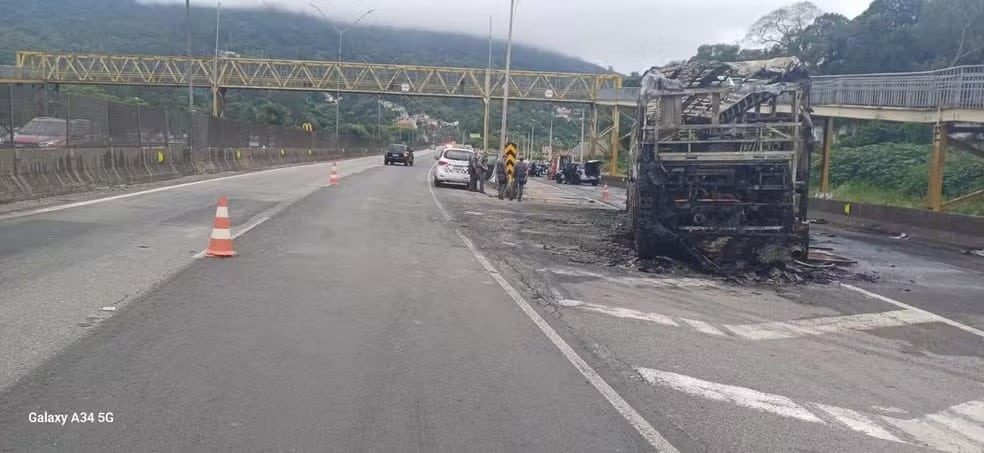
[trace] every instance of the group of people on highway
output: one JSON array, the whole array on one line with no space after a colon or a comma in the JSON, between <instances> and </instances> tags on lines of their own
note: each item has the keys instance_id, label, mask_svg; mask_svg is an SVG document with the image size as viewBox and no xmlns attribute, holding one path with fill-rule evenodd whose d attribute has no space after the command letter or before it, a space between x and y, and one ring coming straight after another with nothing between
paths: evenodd
<instances>
[{"instance_id":1,"label":"group of people on highway","mask_svg":"<svg viewBox=\"0 0 984 453\"><path fill-rule=\"evenodd\" d=\"M509 178L505 159L497 159L494 169L498 191L498 197L501 201L507 197L521 202L530 170L529 166L524 157L520 157L514 168L513 186L509 188ZM475 152L469 161L468 171L470 179L469 190L475 192L485 193L485 183L489 168L488 157L481 153Z\"/></svg>"}]
</instances>

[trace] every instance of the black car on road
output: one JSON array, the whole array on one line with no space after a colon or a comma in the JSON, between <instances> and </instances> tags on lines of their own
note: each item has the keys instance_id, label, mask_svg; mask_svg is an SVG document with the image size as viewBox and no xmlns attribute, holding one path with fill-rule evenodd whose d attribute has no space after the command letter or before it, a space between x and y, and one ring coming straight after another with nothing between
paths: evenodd
<instances>
[{"instance_id":1,"label":"black car on road","mask_svg":"<svg viewBox=\"0 0 984 453\"><path fill-rule=\"evenodd\" d=\"M384 156L384 165L389 165L397 163L401 163L405 166L412 166L414 161L414 157L412 149L408 146L403 144L391 144L386 148Z\"/></svg>"}]
</instances>

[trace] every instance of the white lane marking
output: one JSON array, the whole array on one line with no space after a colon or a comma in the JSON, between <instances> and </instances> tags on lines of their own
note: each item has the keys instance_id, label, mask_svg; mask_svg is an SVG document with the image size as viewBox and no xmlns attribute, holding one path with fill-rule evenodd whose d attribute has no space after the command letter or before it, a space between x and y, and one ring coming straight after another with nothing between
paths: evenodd
<instances>
[{"instance_id":1,"label":"white lane marking","mask_svg":"<svg viewBox=\"0 0 984 453\"><path fill-rule=\"evenodd\" d=\"M236 239L246 233L264 223L288 207L313 193L319 189L327 187L320 184L310 186L298 192L297 196L288 199L281 202L275 206L253 217L255 220L240 228L236 228L234 233L231 234L231 239ZM194 254L193 258L197 259L204 258L207 251L207 249ZM348 177L359 173L373 167L369 166L345 175ZM355 159L349 162L353 162L359 159Z\"/></svg>"},{"instance_id":2,"label":"white lane marking","mask_svg":"<svg viewBox=\"0 0 984 453\"><path fill-rule=\"evenodd\" d=\"M150 194L187 187L208 183L282 171L301 168L331 165L331 161L298 165L294 165L227 176L155 188L131 193L123 194L102 198L46 207L25 211L21 211L4 214L0 214L1 221L81 207ZM355 162L361 159L376 159L375 155L370 157L351 159L344 162Z\"/></svg>"},{"instance_id":3,"label":"white lane marking","mask_svg":"<svg viewBox=\"0 0 984 453\"><path fill-rule=\"evenodd\" d=\"M560 300L559 305L621 318L641 320L667 326L677 327L684 326L692 328L700 333L717 336L734 336L749 340L757 341L792 338L898 326L937 322L936 318L921 312L909 310L899 310L890 312L824 317L784 322L773 322L741 325L729 324L723 325L719 328L709 322L681 317L674 317L658 313L645 312L623 307L601 305L579 301L575 302Z\"/></svg>"},{"instance_id":4,"label":"white lane marking","mask_svg":"<svg viewBox=\"0 0 984 453\"><path fill-rule=\"evenodd\" d=\"M976 445L970 440L946 427L930 421L928 417L908 419L898 419L891 417L883 416L882 419L907 435L916 440L919 444L947 452L956 453L980 453L984 446Z\"/></svg>"},{"instance_id":5,"label":"white lane marking","mask_svg":"<svg viewBox=\"0 0 984 453\"><path fill-rule=\"evenodd\" d=\"M934 317L935 321L947 324L977 336L984 338L984 331L941 316L895 300L866 290L849 284L842 283L841 286L860 293L869 297L883 301L904 309L918 311L930 316Z\"/></svg>"},{"instance_id":6,"label":"white lane marking","mask_svg":"<svg viewBox=\"0 0 984 453\"><path fill-rule=\"evenodd\" d=\"M843 332L857 330L870 330L879 328L903 326L907 325L937 322L936 317L927 313L913 310L897 310L886 312L823 317L783 322L774 322L740 325L725 325L724 328L741 337L754 340L765 340L778 339Z\"/></svg>"},{"instance_id":7,"label":"white lane marking","mask_svg":"<svg viewBox=\"0 0 984 453\"><path fill-rule=\"evenodd\" d=\"M680 392L716 401L728 402L737 405L807 422L830 425L816 414L828 416L839 424L861 434L888 441L926 446L953 453L978 452L984 451L984 426L983 417L984 401L970 401L922 417L903 419L864 413L850 409L812 402L798 403L787 397L763 392L747 388L717 383L675 373L640 367L636 370L651 385L671 388ZM890 428L905 436L901 437L894 435ZM810 408L819 412L814 413Z\"/></svg>"},{"instance_id":8,"label":"white lane marking","mask_svg":"<svg viewBox=\"0 0 984 453\"><path fill-rule=\"evenodd\" d=\"M972 402L965 403L952 407L951 409L965 418L984 424L984 401L970 401Z\"/></svg>"},{"instance_id":9,"label":"white lane marking","mask_svg":"<svg viewBox=\"0 0 984 453\"><path fill-rule=\"evenodd\" d=\"M671 444L586 362L556 332L500 273L458 228L451 227L453 230L483 267L550 341L558 348L565 357L637 431L657 452L678 453L677 449ZM451 217L439 200L429 181L431 177L429 172L427 179L427 185L434 202L445 219L450 221Z\"/></svg>"},{"instance_id":10,"label":"white lane marking","mask_svg":"<svg viewBox=\"0 0 984 453\"><path fill-rule=\"evenodd\" d=\"M813 403L814 406L832 417L838 422L855 431L877 438L902 443L906 443L894 435L864 414L850 409L833 406L817 403Z\"/></svg>"},{"instance_id":11,"label":"white lane marking","mask_svg":"<svg viewBox=\"0 0 984 453\"><path fill-rule=\"evenodd\" d=\"M582 303L576 306L578 309L600 313L607 315L621 318L634 319L651 322L667 326L678 327L679 323L672 318L668 316L657 313L649 313L627 308L586 303Z\"/></svg>"},{"instance_id":12,"label":"white lane marking","mask_svg":"<svg viewBox=\"0 0 984 453\"><path fill-rule=\"evenodd\" d=\"M271 219L275 212L272 212L267 215L261 217L254 222L238 230L232 237L233 239L237 238L242 235L253 229L263 223Z\"/></svg>"},{"instance_id":13,"label":"white lane marking","mask_svg":"<svg viewBox=\"0 0 984 453\"><path fill-rule=\"evenodd\" d=\"M968 438L978 443L984 445L984 427L976 424L960 416L950 410L946 410L939 413L928 415L926 418L951 430L962 434Z\"/></svg>"},{"instance_id":14,"label":"white lane marking","mask_svg":"<svg viewBox=\"0 0 984 453\"><path fill-rule=\"evenodd\" d=\"M686 318L680 318L680 322L681 321L686 324L693 328L699 332L711 335L721 336L725 336L726 334L711 324L705 321Z\"/></svg>"},{"instance_id":15,"label":"white lane marking","mask_svg":"<svg viewBox=\"0 0 984 453\"><path fill-rule=\"evenodd\" d=\"M629 286L649 286L661 288L718 288L721 286L712 280L701 278L695 278L683 277L679 278L625 277L615 277L603 274L579 269L559 268L542 268L538 271L552 273L556 275L585 277L599 279L614 283L617 283Z\"/></svg>"},{"instance_id":16,"label":"white lane marking","mask_svg":"<svg viewBox=\"0 0 984 453\"><path fill-rule=\"evenodd\" d=\"M822 420L805 408L787 397L760 392L752 389L716 383L674 373L641 367L636 369L649 384L673 388L681 392L717 401L729 402L740 406L815 423L826 424Z\"/></svg>"}]
</instances>

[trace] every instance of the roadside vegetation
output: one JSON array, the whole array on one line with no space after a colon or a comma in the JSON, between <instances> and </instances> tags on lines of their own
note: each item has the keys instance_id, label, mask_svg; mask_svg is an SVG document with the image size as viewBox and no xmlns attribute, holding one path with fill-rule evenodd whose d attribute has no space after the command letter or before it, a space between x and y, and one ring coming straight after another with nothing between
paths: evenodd
<instances>
[{"instance_id":1,"label":"roadside vegetation","mask_svg":"<svg viewBox=\"0 0 984 453\"><path fill-rule=\"evenodd\" d=\"M830 175L833 198L840 200L913 208L925 208L928 182L931 130L928 126L897 123L867 122L860 124L852 134L841 137L832 150ZM984 188L984 161L951 146L946 159L943 191L945 199L952 199ZM984 202L978 201L953 208L953 212L977 215L984 215ZM812 187L818 188L820 179L820 163L819 155L813 161Z\"/></svg>"}]
</instances>

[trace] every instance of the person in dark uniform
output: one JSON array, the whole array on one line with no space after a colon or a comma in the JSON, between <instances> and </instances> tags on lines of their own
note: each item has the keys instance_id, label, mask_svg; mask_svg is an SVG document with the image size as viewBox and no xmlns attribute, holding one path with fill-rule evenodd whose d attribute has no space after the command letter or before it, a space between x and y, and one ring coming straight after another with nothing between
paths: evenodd
<instances>
[{"instance_id":1,"label":"person in dark uniform","mask_svg":"<svg viewBox=\"0 0 984 453\"><path fill-rule=\"evenodd\" d=\"M477 167L478 161L477 153L472 153L469 158L468 167L469 181L468 190L473 192L477 191L478 171Z\"/></svg>"},{"instance_id":2,"label":"person in dark uniform","mask_svg":"<svg viewBox=\"0 0 984 453\"><path fill-rule=\"evenodd\" d=\"M485 182L487 178L488 166L488 161L486 157L483 152L479 159L477 167L478 185L478 192L485 194Z\"/></svg>"},{"instance_id":3,"label":"person in dark uniform","mask_svg":"<svg viewBox=\"0 0 984 453\"><path fill-rule=\"evenodd\" d=\"M497 161L495 167L495 175L497 180L498 192L498 197L500 200L504 199L508 182L508 176L505 159L501 157Z\"/></svg>"},{"instance_id":4,"label":"person in dark uniform","mask_svg":"<svg viewBox=\"0 0 984 453\"><path fill-rule=\"evenodd\" d=\"M525 161L525 157L520 157L514 168L516 199L521 202L530 171L529 163Z\"/></svg>"}]
</instances>

